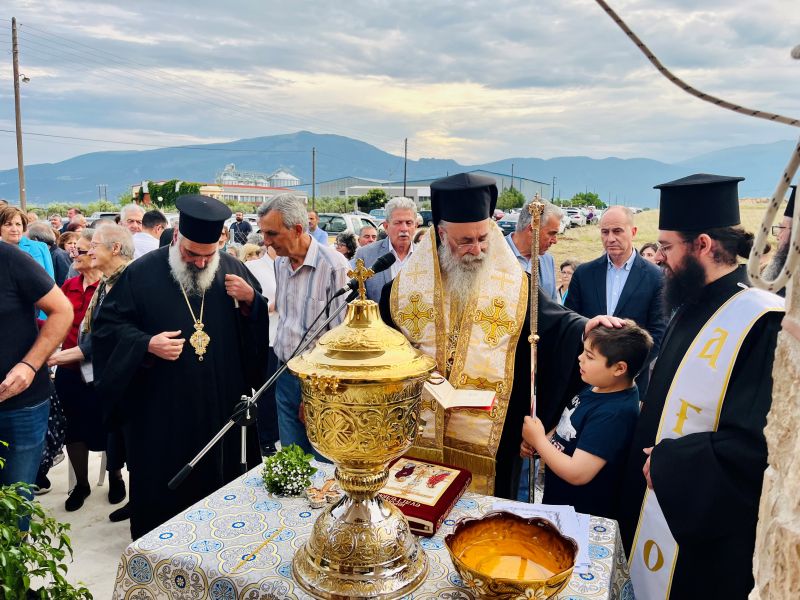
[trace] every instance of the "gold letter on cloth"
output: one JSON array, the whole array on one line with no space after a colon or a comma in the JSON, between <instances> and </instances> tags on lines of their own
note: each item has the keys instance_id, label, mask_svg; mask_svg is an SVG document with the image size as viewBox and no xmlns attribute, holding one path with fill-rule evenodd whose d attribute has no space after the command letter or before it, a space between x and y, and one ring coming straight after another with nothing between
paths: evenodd
<instances>
[{"instance_id":1,"label":"gold letter on cloth","mask_svg":"<svg viewBox=\"0 0 800 600\"><path fill-rule=\"evenodd\" d=\"M712 369L716 369L716 363L720 353L728 337L728 331L718 327L713 330L716 335L708 340L699 354L698 357L707 360Z\"/></svg>"},{"instance_id":2,"label":"gold letter on cloth","mask_svg":"<svg viewBox=\"0 0 800 600\"><path fill-rule=\"evenodd\" d=\"M643 557L645 566L652 572L656 572L661 569L664 563L664 558L660 548L654 540L650 539L645 542L643 549ZM653 550L655 550L655 557L653 557Z\"/></svg>"},{"instance_id":3,"label":"gold letter on cloth","mask_svg":"<svg viewBox=\"0 0 800 600\"><path fill-rule=\"evenodd\" d=\"M683 435L683 426L688 417L687 411L690 408L698 414L702 413L702 408L698 406L694 405L683 399L681 399L681 406L679 410L676 414L678 418L675 427L673 431L680 436Z\"/></svg>"}]
</instances>

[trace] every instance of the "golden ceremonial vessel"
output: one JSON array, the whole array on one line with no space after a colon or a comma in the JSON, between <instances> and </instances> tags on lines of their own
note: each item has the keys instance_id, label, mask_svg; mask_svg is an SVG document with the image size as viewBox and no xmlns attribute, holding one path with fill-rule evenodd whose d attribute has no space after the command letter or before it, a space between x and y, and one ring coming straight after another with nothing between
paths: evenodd
<instances>
[{"instance_id":1,"label":"golden ceremonial vessel","mask_svg":"<svg viewBox=\"0 0 800 600\"><path fill-rule=\"evenodd\" d=\"M554 596L566 586L572 574L578 549L575 541L562 535L550 521L540 518L525 518L506 512L491 512L480 518L466 518L459 520L453 532L444 538L453 563L465 584L480 598L511 600L519 598L527 598L543 600Z\"/></svg>"},{"instance_id":2,"label":"golden ceremonial vessel","mask_svg":"<svg viewBox=\"0 0 800 600\"><path fill-rule=\"evenodd\" d=\"M351 598L398 598L410 593L424 582L428 571L427 558L405 517L398 509L378 496L388 477L388 463L408 451L417 436L420 397L424 383L435 367L435 361L412 347L403 335L382 323L376 303L365 299L364 280L372 274L359 259L355 270L347 275L359 280L360 299L349 304L344 322L321 337L313 350L289 361L288 368L300 378L308 438L315 449L335 463L337 481L345 495L339 502L323 511L314 524L311 537L293 558L293 576L301 588L314 597L330 599Z\"/></svg>"}]
</instances>

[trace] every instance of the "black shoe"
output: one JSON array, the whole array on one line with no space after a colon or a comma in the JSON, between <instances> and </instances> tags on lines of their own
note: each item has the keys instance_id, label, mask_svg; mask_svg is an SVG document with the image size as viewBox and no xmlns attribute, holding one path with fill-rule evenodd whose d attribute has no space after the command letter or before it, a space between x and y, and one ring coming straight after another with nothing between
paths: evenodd
<instances>
[{"instance_id":1,"label":"black shoe","mask_svg":"<svg viewBox=\"0 0 800 600\"><path fill-rule=\"evenodd\" d=\"M36 478L35 484L37 488L33 491L35 495L42 495L51 492L51 483L49 479L46 475L39 473Z\"/></svg>"},{"instance_id":2,"label":"black shoe","mask_svg":"<svg viewBox=\"0 0 800 600\"><path fill-rule=\"evenodd\" d=\"M126 497L126 488L124 480L121 478L117 479L112 477L109 482L108 500L110 504L117 504L123 501Z\"/></svg>"},{"instance_id":3,"label":"black shoe","mask_svg":"<svg viewBox=\"0 0 800 600\"><path fill-rule=\"evenodd\" d=\"M69 512L78 511L83 505L85 500L91 493L91 489L87 484L86 486L76 485L65 502L65 510Z\"/></svg>"},{"instance_id":4,"label":"black shoe","mask_svg":"<svg viewBox=\"0 0 800 600\"><path fill-rule=\"evenodd\" d=\"M130 518L130 513L129 504L126 503L126 505L116 510L109 514L110 521L115 522L120 522L126 520Z\"/></svg>"}]
</instances>

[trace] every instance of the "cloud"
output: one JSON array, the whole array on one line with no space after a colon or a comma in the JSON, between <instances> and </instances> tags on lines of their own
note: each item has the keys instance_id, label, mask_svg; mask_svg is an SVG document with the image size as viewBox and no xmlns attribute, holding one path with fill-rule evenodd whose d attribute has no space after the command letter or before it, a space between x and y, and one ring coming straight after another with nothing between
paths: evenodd
<instances>
[{"instance_id":1,"label":"cloud","mask_svg":"<svg viewBox=\"0 0 800 600\"><path fill-rule=\"evenodd\" d=\"M12 0L8 12L20 19L23 70L32 80L24 89L23 110L26 127L103 139L222 140L307 129L356 137L395 153L406 136L412 156L436 156L472 163L509 156L610 155L675 160L741 142L765 142L788 137L787 128L725 113L688 96L662 78L597 5L589 0L496 0L490 4L479 2L353 0L347 3L231 0L222 4L211 0L140 1L125 4L86 0ZM613 7L676 75L708 92L757 108L800 115L795 89L800 63L789 58L789 49L799 42L800 16L782 0L753 0L745 4L721 0L614 0ZM32 140L27 157L30 162L66 155L71 144L63 140L50 146ZM13 146L0 146L0 169L14 166ZM0 122L14 123L10 104L0 102ZM0 35L0 50L8 50L8 36ZM1 74L0 85L8 89L9 75ZM73 144L74 154L86 147Z\"/></svg>"}]
</instances>

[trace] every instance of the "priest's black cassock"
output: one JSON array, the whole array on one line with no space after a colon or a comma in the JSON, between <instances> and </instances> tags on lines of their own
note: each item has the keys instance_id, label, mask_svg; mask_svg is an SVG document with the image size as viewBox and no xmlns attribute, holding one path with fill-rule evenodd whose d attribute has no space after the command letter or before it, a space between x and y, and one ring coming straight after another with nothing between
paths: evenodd
<instances>
[{"instance_id":1,"label":"priest's black cassock","mask_svg":"<svg viewBox=\"0 0 800 600\"><path fill-rule=\"evenodd\" d=\"M716 431L695 433L675 439L663 439L653 450L651 461L651 478L669 528L679 547L677 562L671 588L671 598L682 600L696 598L746 598L753 586L752 561L763 473L767 465L767 448L763 432L772 397L772 368L777 336L783 313L771 312L760 318L745 339L734 365ZM631 449L621 495L620 526L627 553L630 549L639 518L646 483L642 471L646 458L641 448L653 446L668 391L681 361L700 330L722 304L742 289L739 284L747 281L743 266L705 287L698 302L680 307L668 326L658 359L655 364Z\"/></svg>"},{"instance_id":2,"label":"priest's black cassock","mask_svg":"<svg viewBox=\"0 0 800 600\"><path fill-rule=\"evenodd\" d=\"M548 431L556 426L564 407L582 386L576 359L582 350L582 337L587 319L546 298L539 289L539 332L537 376L537 414ZM496 457L495 496L516 500L521 462L519 454L522 439L521 433L524 417L530 414L530 344L527 339L530 329L530 306L528 306L522 331L515 352L514 383L510 395L508 408ZM381 316L385 323L399 330L391 317L389 302L392 281L383 287L380 303Z\"/></svg>"},{"instance_id":3,"label":"priest's black cassock","mask_svg":"<svg viewBox=\"0 0 800 600\"><path fill-rule=\"evenodd\" d=\"M239 475L241 428L232 428L220 443L210 450L176 491L168 490L167 483L210 439L230 417L241 396L264 383L267 360L268 338L268 311L258 283L240 261L222 252L215 279L206 294L202 321L211 340L201 362L189 342L194 322L180 287L173 277L168 262L169 246L150 252L129 265L101 305L93 331L96 380L110 424L123 424L130 472L131 534L137 538ZM166 361L147 352L149 340L154 334L178 330L187 341L178 360ZM256 290L255 298L246 317L225 290L225 274L238 275ZM253 426L248 428L248 463L253 466L261 460ZM189 296L195 315L200 315L201 298Z\"/></svg>"}]
</instances>

